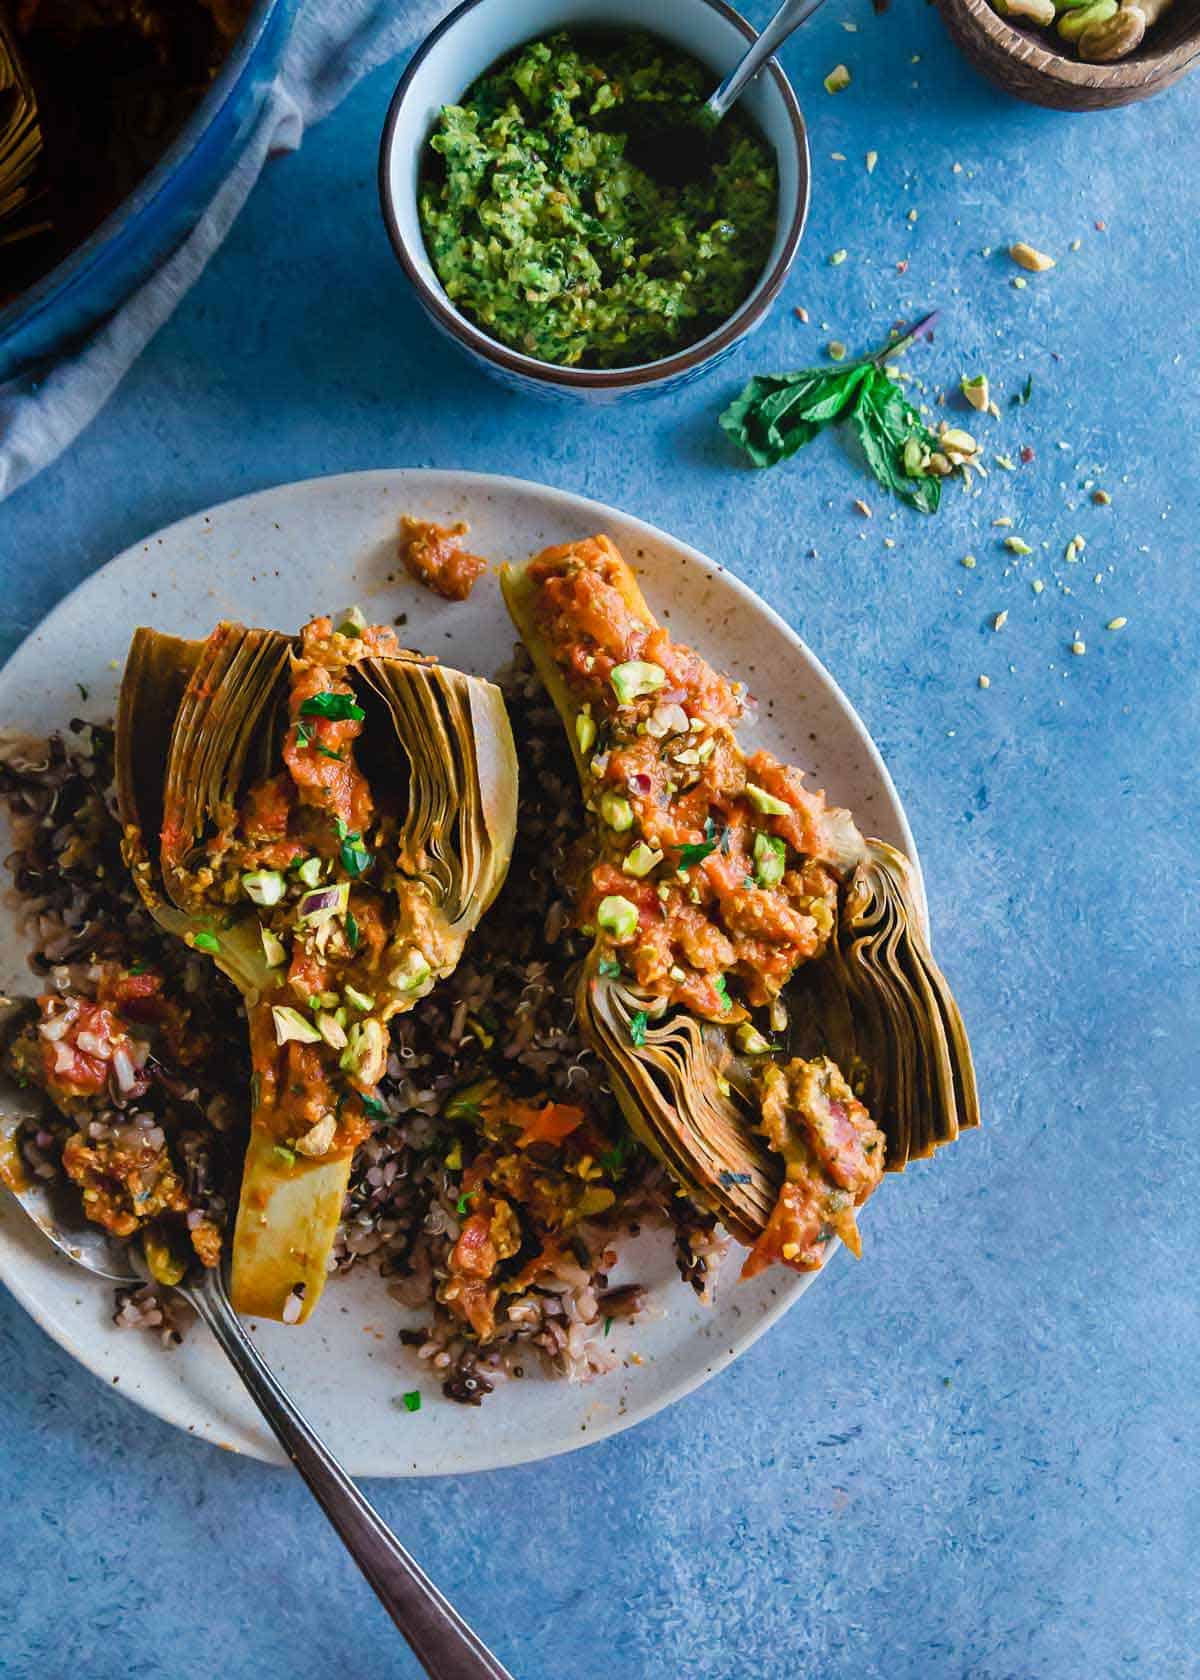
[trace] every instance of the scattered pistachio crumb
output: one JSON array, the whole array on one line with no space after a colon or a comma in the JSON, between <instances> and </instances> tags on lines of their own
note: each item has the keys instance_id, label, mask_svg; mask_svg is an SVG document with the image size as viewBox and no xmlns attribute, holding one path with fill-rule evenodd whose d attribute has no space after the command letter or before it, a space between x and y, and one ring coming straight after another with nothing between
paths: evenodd
<instances>
[{"instance_id":1,"label":"scattered pistachio crumb","mask_svg":"<svg viewBox=\"0 0 1200 1680\"><path fill-rule=\"evenodd\" d=\"M884 537L883 542L885 548L894 549L895 545L895 540L890 537Z\"/></svg>"},{"instance_id":2,"label":"scattered pistachio crumb","mask_svg":"<svg viewBox=\"0 0 1200 1680\"><path fill-rule=\"evenodd\" d=\"M978 678L978 684L979 688L984 689L990 688L990 677L984 674L980 674Z\"/></svg>"},{"instance_id":3,"label":"scattered pistachio crumb","mask_svg":"<svg viewBox=\"0 0 1200 1680\"><path fill-rule=\"evenodd\" d=\"M972 554L968 553L962 557L960 564L967 569L974 569L977 564L976 557Z\"/></svg>"},{"instance_id":4,"label":"scattered pistachio crumb","mask_svg":"<svg viewBox=\"0 0 1200 1680\"><path fill-rule=\"evenodd\" d=\"M1039 579L1034 579L1031 586L1035 594L1039 594L1043 592L1045 586L1043 580Z\"/></svg>"},{"instance_id":5,"label":"scattered pistachio crumb","mask_svg":"<svg viewBox=\"0 0 1200 1680\"><path fill-rule=\"evenodd\" d=\"M993 520L993 526L1002 528L1011 527L1013 520L1011 516L1002 516Z\"/></svg>"},{"instance_id":6,"label":"scattered pistachio crumb","mask_svg":"<svg viewBox=\"0 0 1200 1680\"><path fill-rule=\"evenodd\" d=\"M873 517L872 509L864 499L856 498L854 501L854 506L864 517L869 518Z\"/></svg>"},{"instance_id":7,"label":"scattered pistachio crumb","mask_svg":"<svg viewBox=\"0 0 1200 1680\"><path fill-rule=\"evenodd\" d=\"M1106 629L1110 631L1118 631L1124 628L1128 622L1126 616L1117 616L1107 623Z\"/></svg>"},{"instance_id":8,"label":"scattered pistachio crumb","mask_svg":"<svg viewBox=\"0 0 1200 1680\"><path fill-rule=\"evenodd\" d=\"M849 33L856 33L858 29L857 23L849 21L842 21L842 28Z\"/></svg>"},{"instance_id":9,"label":"scattered pistachio crumb","mask_svg":"<svg viewBox=\"0 0 1200 1680\"><path fill-rule=\"evenodd\" d=\"M1031 554L1034 550L1018 536L1009 536L1004 539L1004 547L1011 552L1023 556Z\"/></svg>"},{"instance_id":10,"label":"scattered pistachio crumb","mask_svg":"<svg viewBox=\"0 0 1200 1680\"><path fill-rule=\"evenodd\" d=\"M963 171L963 167L961 163L956 160L952 165L952 172L956 174L961 174Z\"/></svg>"},{"instance_id":11,"label":"scattered pistachio crumb","mask_svg":"<svg viewBox=\"0 0 1200 1680\"><path fill-rule=\"evenodd\" d=\"M978 412L988 411L990 399L989 382L986 374L981 373L971 376L961 376L960 387L963 396L970 406Z\"/></svg>"},{"instance_id":12,"label":"scattered pistachio crumb","mask_svg":"<svg viewBox=\"0 0 1200 1680\"><path fill-rule=\"evenodd\" d=\"M827 344L827 354L832 360L839 361L845 358L846 352L846 346L842 341L832 340Z\"/></svg>"},{"instance_id":13,"label":"scattered pistachio crumb","mask_svg":"<svg viewBox=\"0 0 1200 1680\"><path fill-rule=\"evenodd\" d=\"M1015 471L1015 464L1009 455L997 454L993 456L994 464L1002 469L1008 471Z\"/></svg>"},{"instance_id":14,"label":"scattered pistachio crumb","mask_svg":"<svg viewBox=\"0 0 1200 1680\"><path fill-rule=\"evenodd\" d=\"M1076 238L1070 242L1069 249L1074 252L1080 250L1082 246L1082 239Z\"/></svg>"},{"instance_id":15,"label":"scattered pistachio crumb","mask_svg":"<svg viewBox=\"0 0 1200 1680\"><path fill-rule=\"evenodd\" d=\"M1009 615L1007 608L996 614L993 621L993 631L999 631L1004 627L1008 620Z\"/></svg>"},{"instance_id":16,"label":"scattered pistachio crumb","mask_svg":"<svg viewBox=\"0 0 1200 1680\"><path fill-rule=\"evenodd\" d=\"M874 150L870 150L866 153L865 160L865 166L868 174L873 173L878 160L878 153Z\"/></svg>"},{"instance_id":17,"label":"scattered pistachio crumb","mask_svg":"<svg viewBox=\"0 0 1200 1680\"><path fill-rule=\"evenodd\" d=\"M1024 242L1017 242L1010 247L1009 254L1012 260L1025 270L1038 273L1045 272L1055 266L1055 259Z\"/></svg>"},{"instance_id":18,"label":"scattered pistachio crumb","mask_svg":"<svg viewBox=\"0 0 1200 1680\"><path fill-rule=\"evenodd\" d=\"M1086 652L1086 644L1082 639L1077 637L1071 644L1071 652L1077 656L1083 656Z\"/></svg>"},{"instance_id":19,"label":"scattered pistachio crumb","mask_svg":"<svg viewBox=\"0 0 1200 1680\"><path fill-rule=\"evenodd\" d=\"M830 157L832 161L846 161L846 155L838 151L830 152Z\"/></svg>"},{"instance_id":20,"label":"scattered pistachio crumb","mask_svg":"<svg viewBox=\"0 0 1200 1680\"><path fill-rule=\"evenodd\" d=\"M916 208L910 208L907 214L907 219L910 224L915 223L918 219L919 213Z\"/></svg>"},{"instance_id":21,"label":"scattered pistachio crumb","mask_svg":"<svg viewBox=\"0 0 1200 1680\"><path fill-rule=\"evenodd\" d=\"M848 253L845 248L834 251L829 258L829 264L832 266L838 266L846 260Z\"/></svg>"},{"instance_id":22,"label":"scattered pistachio crumb","mask_svg":"<svg viewBox=\"0 0 1200 1680\"><path fill-rule=\"evenodd\" d=\"M823 84L827 93L832 95L840 92L850 85L852 78L848 68L843 64L839 63L824 79Z\"/></svg>"},{"instance_id":23,"label":"scattered pistachio crumb","mask_svg":"<svg viewBox=\"0 0 1200 1680\"><path fill-rule=\"evenodd\" d=\"M1027 285L1027 281L1022 277L1019 276L1012 279L1011 284L1015 289L1025 289Z\"/></svg>"}]
</instances>

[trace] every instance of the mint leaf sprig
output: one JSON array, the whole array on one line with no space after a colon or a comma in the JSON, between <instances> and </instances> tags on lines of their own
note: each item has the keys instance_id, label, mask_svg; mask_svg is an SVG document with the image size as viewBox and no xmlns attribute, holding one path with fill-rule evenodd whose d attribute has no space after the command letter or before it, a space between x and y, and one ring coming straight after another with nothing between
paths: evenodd
<instances>
[{"instance_id":1,"label":"mint leaf sprig","mask_svg":"<svg viewBox=\"0 0 1200 1680\"><path fill-rule=\"evenodd\" d=\"M917 341L929 336L936 319L936 312L865 358L832 368L812 368L790 373L754 377L719 417L720 427L746 452L755 466L769 467L789 458L829 425L850 423L872 473L882 486L919 511L932 514L939 507L941 490L939 467L953 468L940 449L940 442L883 367Z\"/></svg>"}]
</instances>

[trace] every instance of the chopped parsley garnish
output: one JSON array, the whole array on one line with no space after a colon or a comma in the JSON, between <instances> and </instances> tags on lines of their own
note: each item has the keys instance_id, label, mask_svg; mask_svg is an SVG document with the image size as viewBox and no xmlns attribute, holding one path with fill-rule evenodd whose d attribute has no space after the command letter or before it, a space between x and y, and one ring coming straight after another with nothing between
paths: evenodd
<instances>
[{"instance_id":1,"label":"chopped parsley garnish","mask_svg":"<svg viewBox=\"0 0 1200 1680\"><path fill-rule=\"evenodd\" d=\"M637 1048L645 1044L648 1019L646 1011L637 1011L630 1020L629 1031L630 1039Z\"/></svg>"},{"instance_id":2,"label":"chopped parsley garnish","mask_svg":"<svg viewBox=\"0 0 1200 1680\"><path fill-rule=\"evenodd\" d=\"M360 1098L364 1111L373 1118L380 1119L385 1119L389 1117L387 1108L380 1100L372 1096L363 1094Z\"/></svg>"},{"instance_id":3,"label":"chopped parsley garnish","mask_svg":"<svg viewBox=\"0 0 1200 1680\"><path fill-rule=\"evenodd\" d=\"M81 683L77 681L75 685L80 695L82 701L86 703L89 698L89 693L86 687Z\"/></svg>"},{"instance_id":4,"label":"chopped parsley garnish","mask_svg":"<svg viewBox=\"0 0 1200 1680\"><path fill-rule=\"evenodd\" d=\"M340 848L340 860L347 873L354 877L361 876L371 865L372 855L363 844L359 835L354 832L343 837Z\"/></svg>"},{"instance_id":5,"label":"chopped parsley garnish","mask_svg":"<svg viewBox=\"0 0 1200 1680\"><path fill-rule=\"evenodd\" d=\"M333 821L335 832L339 840L346 839L350 833L348 826L343 818L339 815L334 817Z\"/></svg>"},{"instance_id":6,"label":"chopped parsley garnish","mask_svg":"<svg viewBox=\"0 0 1200 1680\"><path fill-rule=\"evenodd\" d=\"M622 971L620 963L610 958L605 957L600 959L598 963L598 973L604 977L615 977L620 975Z\"/></svg>"},{"instance_id":7,"label":"chopped parsley garnish","mask_svg":"<svg viewBox=\"0 0 1200 1680\"><path fill-rule=\"evenodd\" d=\"M420 1391L413 1390L402 1395L402 1403L406 1411L413 1413L420 1412L422 1400Z\"/></svg>"},{"instance_id":8,"label":"chopped parsley garnish","mask_svg":"<svg viewBox=\"0 0 1200 1680\"><path fill-rule=\"evenodd\" d=\"M358 924L352 912L347 910L344 919L344 925L347 942L352 951L357 950L360 940L360 933Z\"/></svg>"},{"instance_id":9,"label":"chopped parsley garnish","mask_svg":"<svg viewBox=\"0 0 1200 1680\"><path fill-rule=\"evenodd\" d=\"M144 961L140 961L131 965L128 972L131 976L139 976L145 974L148 969L148 964Z\"/></svg>"},{"instance_id":10,"label":"chopped parsley garnish","mask_svg":"<svg viewBox=\"0 0 1200 1680\"><path fill-rule=\"evenodd\" d=\"M687 843L680 846L679 851L680 867L688 868L701 862L717 849L717 842L713 840L707 840L701 843Z\"/></svg>"},{"instance_id":11,"label":"chopped parsley garnish","mask_svg":"<svg viewBox=\"0 0 1200 1680\"><path fill-rule=\"evenodd\" d=\"M193 943L196 948L214 954L220 951L220 943L216 936L208 932L201 932L194 935Z\"/></svg>"},{"instance_id":12,"label":"chopped parsley garnish","mask_svg":"<svg viewBox=\"0 0 1200 1680\"><path fill-rule=\"evenodd\" d=\"M604 1336L607 1337L611 1330L614 1320L612 1316L605 1317L603 1332Z\"/></svg>"},{"instance_id":13,"label":"chopped parsley garnish","mask_svg":"<svg viewBox=\"0 0 1200 1680\"><path fill-rule=\"evenodd\" d=\"M1010 400L1013 406L1024 406L1028 404L1032 395L1033 385L1033 377L1031 373L1026 379L1020 392L1014 394Z\"/></svg>"},{"instance_id":14,"label":"chopped parsley garnish","mask_svg":"<svg viewBox=\"0 0 1200 1680\"><path fill-rule=\"evenodd\" d=\"M711 982L721 1001L722 1008L725 1012L732 1008L732 1002L728 995L726 978L723 974L718 976Z\"/></svg>"},{"instance_id":15,"label":"chopped parsley garnish","mask_svg":"<svg viewBox=\"0 0 1200 1680\"><path fill-rule=\"evenodd\" d=\"M296 1153L291 1149L282 1145L274 1145L274 1153L282 1159L287 1166L294 1166L296 1162Z\"/></svg>"},{"instance_id":16,"label":"chopped parsley garnish","mask_svg":"<svg viewBox=\"0 0 1200 1680\"><path fill-rule=\"evenodd\" d=\"M617 1140L613 1147L599 1156L599 1162L605 1172L611 1177L619 1176L624 1170L634 1146L633 1137L628 1133L623 1133Z\"/></svg>"},{"instance_id":17,"label":"chopped parsley garnish","mask_svg":"<svg viewBox=\"0 0 1200 1680\"><path fill-rule=\"evenodd\" d=\"M464 1192L458 1197L455 1210L458 1215L463 1215L468 1212L471 1198L471 1194Z\"/></svg>"},{"instance_id":18,"label":"chopped parsley garnish","mask_svg":"<svg viewBox=\"0 0 1200 1680\"><path fill-rule=\"evenodd\" d=\"M344 762L344 755L334 750L329 748L320 742L313 742L314 750L320 755L338 762Z\"/></svg>"},{"instance_id":19,"label":"chopped parsley garnish","mask_svg":"<svg viewBox=\"0 0 1200 1680\"><path fill-rule=\"evenodd\" d=\"M365 716L363 709L357 705L350 695L325 691L321 691L302 702L300 709L300 717L317 717L330 721L361 721Z\"/></svg>"}]
</instances>

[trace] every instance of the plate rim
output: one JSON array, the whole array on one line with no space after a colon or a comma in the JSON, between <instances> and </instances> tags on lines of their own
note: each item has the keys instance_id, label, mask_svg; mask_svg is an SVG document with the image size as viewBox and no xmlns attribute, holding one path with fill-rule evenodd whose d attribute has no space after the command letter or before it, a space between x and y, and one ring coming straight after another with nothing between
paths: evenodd
<instances>
[{"instance_id":1,"label":"plate rim","mask_svg":"<svg viewBox=\"0 0 1200 1680\"><path fill-rule=\"evenodd\" d=\"M872 735L838 681L790 623L728 566L642 517L597 499L516 475L436 467L392 466L322 474L256 489L184 515L134 541L85 576L36 623L0 667L0 683L11 666L56 618L68 615L77 597L122 563L132 563L151 545L177 538L239 505L353 484L366 488L392 482L451 479L470 491L534 494L556 512L597 520L596 530L615 518L647 541L664 545L716 573L741 601L780 632L828 689L858 737L890 805L902 847L910 861L920 915L928 930L928 910L921 862L907 813L892 775ZM703 1386L745 1353L782 1318L835 1259L832 1253L820 1270L784 1279L776 1297L751 1322L722 1340L709 1358L697 1362L697 1369L664 1384L652 1397L623 1409L573 1437L542 1444L518 1440L488 1458L451 1469L429 1470L394 1462L347 1468L357 1477L400 1478L476 1474L549 1460L597 1444L650 1419ZM221 1438L218 1425L197 1424L174 1404L171 1394L150 1396L138 1389L116 1387L117 1393L186 1436L281 1469L289 1465L269 1436L244 1445ZM0 1281L41 1329L110 1393L115 1388L104 1365L49 1308L43 1306L25 1282L25 1272L10 1266L0 1251ZM50 1264L70 1265L50 1254Z\"/></svg>"}]
</instances>

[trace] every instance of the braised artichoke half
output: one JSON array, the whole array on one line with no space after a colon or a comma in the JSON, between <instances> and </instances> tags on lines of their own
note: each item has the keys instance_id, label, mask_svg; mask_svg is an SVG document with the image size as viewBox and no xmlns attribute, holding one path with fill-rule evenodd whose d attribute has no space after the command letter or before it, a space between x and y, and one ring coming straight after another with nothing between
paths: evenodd
<instances>
[{"instance_id":1,"label":"braised artichoke half","mask_svg":"<svg viewBox=\"0 0 1200 1680\"><path fill-rule=\"evenodd\" d=\"M746 1275L775 1259L802 1271L821 1264L826 1238L836 1232L858 1253L855 1213L887 1168L897 1170L979 1122L971 1055L958 1008L929 951L907 861L895 848L861 836L850 815L802 786L802 776L763 753L743 755L734 732L744 693L658 626L629 567L606 537L553 548L503 573L502 585L512 618L566 726L590 815L592 845L579 889L579 915L597 937L581 974L577 1002L583 1032L604 1061L630 1127L693 1198L753 1249Z\"/></svg>"},{"instance_id":2,"label":"braised artichoke half","mask_svg":"<svg viewBox=\"0 0 1200 1680\"><path fill-rule=\"evenodd\" d=\"M3 11L0 9L0 249L41 233L47 224L40 213L37 174L45 150L36 93ZM6 301L8 289L0 278L0 305Z\"/></svg>"},{"instance_id":3,"label":"braised artichoke half","mask_svg":"<svg viewBox=\"0 0 1200 1680\"><path fill-rule=\"evenodd\" d=\"M298 637L222 622L204 642L186 641L144 627L135 633L120 690L115 771L126 861L145 903L162 927L205 954L240 988L246 1004L254 1072L250 1128L232 1255L232 1294L238 1310L297 1323L308 1317L321 1293L355 1148L382 1110L374 1091L387 1066L389 1019L410 1008L457 965L467 938L498 892L509 867L515 831L518 769L505 705L495 686L399 649L393 631L368 628L354 617L335 632L329 619L315 619Z\"/></svg>"}]
</instances>

